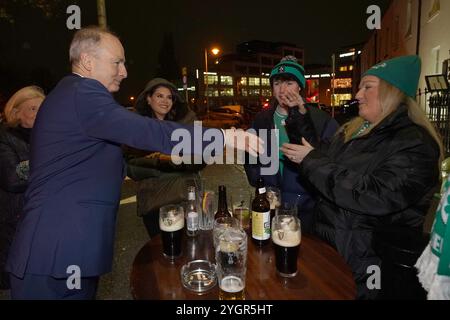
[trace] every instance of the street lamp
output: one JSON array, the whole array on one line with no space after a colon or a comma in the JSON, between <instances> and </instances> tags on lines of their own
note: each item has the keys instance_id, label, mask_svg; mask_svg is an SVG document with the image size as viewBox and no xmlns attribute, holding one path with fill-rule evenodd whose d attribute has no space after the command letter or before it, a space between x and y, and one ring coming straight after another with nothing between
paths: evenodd
<instances>
[{"instance_id":1,"label":"street lamp","mask_svg":"<svg viewBox=\"0 0 450 320\"><path fill-rule=\"evenodd\" d=\"M205 60L205 73L204 77L205 85L205 95L206 99L207 115L208 120L209 118L209 105L208 86L209 79L208 70L208 49L205 48L204 52ZM220 53L220 49L219 49L215 47L209 51L215 56L216 56Z\"/></svg>"}]
</instances>

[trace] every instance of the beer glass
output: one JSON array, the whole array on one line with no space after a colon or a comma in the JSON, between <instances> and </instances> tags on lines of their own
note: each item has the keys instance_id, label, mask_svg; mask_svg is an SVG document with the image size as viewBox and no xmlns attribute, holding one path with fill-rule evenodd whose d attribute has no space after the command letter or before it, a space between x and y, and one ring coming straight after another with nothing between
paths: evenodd
<instances>
[{"instance_id":1,"label":"beer glass","mask_svg":"<svg viewBox=\"0 0 450 320\"><path fill-rule=\"evenodd\" d=\"M163 253L166 258L173 260L181 255L182 241L184 225L184 211L183 206L179 205L169 205L160 208L160 215L159 224L161 231L161 235L163 247Z\"/></svg>"},{"instance_id":2,"label":"beer glass","mask_svg":"<svg viewBox=\"0 0 450 320\"><path fill-rule=\"evenodd\" d=\"M247 189L240 189L233 190L231 195L231 199L233 213L233 217L239 221L241 228L247 231L250 229L250 220L251 210L250 210L252 202L252 193Z\"/></svg>"},{"instance_id":3,"label":"beer glass","mask_svg":"<svg viewBox=\"0 0 450 320\"><path fill-rule=\"evenodd\" d=\"M239 221L236 219L232 217L221 217L223 218L219 218L214 221L213 236L213 240L214 248L216 248L219 242L219 236L223 233L225 229L230 228L240 228L239 225Z\"/></svg>"},{"instance_id":4,"label":"beer glass","mask_svg":"<svg viewBox=\"0 0 450 320\"><path fill-rule=\"evenodd\" d=\"M245 289L247 256L247 234L240 228L235 228L231 227L225 229L219 236L218 240L219 242L216 248L216 254L217 276L219 287L219 300L245 300L245 295L244 291Z\"/></svg>"},{"instance_id":5,"label":"beer glass","mask_svg":"<svg viewBox=\"0 0 450 320\"><path fill-rule=\"evenodd\" d=\"M278 214L278 208L280 207L281 201L281 193L279 189L274 187L268 187L266 191L266 197L270 204L270 208L271 212L270 214L272 218L276 215Z\"/></svg>"},{"instance_id":6,"label":"beer glass","mask_svg":"<svg viewBox=\"0 0 450 320\"><path fill-rule=\"evenodd\" d=\"M273 218L272 223L272 241L274 246L276 266L277 273L282 277L289 278L294 278L297 274L297 262L301 238L301 226L300 221L297 217L290 215L278 215Z\"/></svg>"}]
</instances>

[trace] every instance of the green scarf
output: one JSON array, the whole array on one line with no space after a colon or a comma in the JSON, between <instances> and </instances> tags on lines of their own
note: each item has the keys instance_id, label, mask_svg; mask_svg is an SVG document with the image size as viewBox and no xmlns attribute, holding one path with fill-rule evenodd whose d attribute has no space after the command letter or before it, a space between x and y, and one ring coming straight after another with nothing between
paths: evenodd
<instances>
[{"instance_id":1,"label":"green scarf","mask_svg":"<svg viewBox=\"0 0 450 320\"><path fill-rule=\"evenodd\" d=\"M450 213L450 176L445 184L440 204L437 210L430 243L416 264L419 273L418 277L423 286L428 292L428 299L433 300L450 300L450 224L448 220Z\"/></svg>"}]
</instances>

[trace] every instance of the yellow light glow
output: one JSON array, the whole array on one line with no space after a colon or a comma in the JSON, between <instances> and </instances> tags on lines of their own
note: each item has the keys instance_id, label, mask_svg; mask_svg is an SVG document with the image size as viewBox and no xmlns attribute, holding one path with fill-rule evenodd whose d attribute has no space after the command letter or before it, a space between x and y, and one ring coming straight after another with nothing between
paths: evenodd
<instances>
[{"instance_id":1,"label":"yellow light glow","mask_svg":"<svg viewBox=\"0 0 450 320\"><path fill-rule=\"evenodd\" d=\"M214 48L210 51L215 55L218 55L220 53L220 49L216 48Z\"/></svg>"}]
</instances>

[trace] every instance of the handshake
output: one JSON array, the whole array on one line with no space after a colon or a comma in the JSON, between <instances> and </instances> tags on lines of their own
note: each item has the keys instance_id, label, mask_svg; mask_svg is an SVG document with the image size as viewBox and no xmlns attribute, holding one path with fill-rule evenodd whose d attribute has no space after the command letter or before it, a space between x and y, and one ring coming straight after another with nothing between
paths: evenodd
<instances>
[{"instance_id":1,"label":"handshake","mask_svg":"<svg viewBox=\"0 0 450 320\"><path fill-rule=\"evenodd\" d=\"M264 154L264 141L256 135L245 131L240 129L231 128L233 129L222 130L224 135L224 145L225 147L247 152L252 156L256 157L260 154Z\"/></svg>"}]
</instances>

